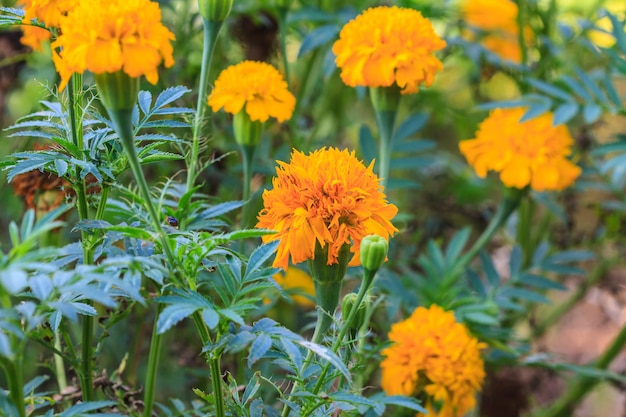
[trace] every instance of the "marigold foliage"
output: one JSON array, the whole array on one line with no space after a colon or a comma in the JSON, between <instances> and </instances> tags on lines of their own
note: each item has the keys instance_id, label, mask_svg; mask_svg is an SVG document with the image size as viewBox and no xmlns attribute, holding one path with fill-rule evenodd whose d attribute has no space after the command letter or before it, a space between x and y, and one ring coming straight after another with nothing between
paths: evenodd
<instances>
[{"instance_id":1,"label":"marigold foliage","mask_svg":"<svg viewBox=\"0 0 626 417\"><path fill-rule=\"evenodd\" d=\"M23 22L30 24L34 20L44 24L49 28L58 28L63 17L78 4L78 0L24 0L20 2L25 11ZM34 50L42 50L42 43L50 39L52 34L48 30L35 26L24 25L22 27L24 34L21 39L22 44L30 47Z\"/></svg>"},{"instance_id":2,"label":"marigold foliage","mask_svg":"<svg viewBox=\"0 0 626 417\"><path fill-rule=\"evenodd\" d=\"M486 346L471 335L464 325L455 321L454 313L445 311L436 304L428 308L418 307L409 318L392 326L389 336L392 345L381 352L385 359L381 362L382 374L382 386L388 395L402 395L411 396L425 393L428 397L426 405L430 416L447 417L461 417L475 406L475 394L481 387L485 377L484 366L480 353ZM440 404L437 411L435 404Z\"/></svg>"},{"instance_id":3,"label":"marigold foliage","mask_svg":"<svg viewBox=\"0 0 626 417\"><path fill-rule=\"evenodd\" d=\"M465 0L461 5L461 11L464 21L473 29L478 29L486 33L480 38L483 46L501 58L516 63L522 63L522 54L519 42L519 26L517 21L518 7L512 0ZM532 30L527 26L524 30L524 36L527 44L532 43ZM475 33L466 30L463 35L470 40L475 40Z\"/></svg>"},{"instance_id":4,"label":"marigold foliage","mask_svg":"<svg viewBox=\"0 0 626 417\"><path fill-rule=\"evenodd\" d=\"M401 88L403 94L416 93L420 84L431 85L437 72L442 70L443 64L432 53L445 47L446 43L435 32L430 21L422 16L420 12L413 9L381 6L369 9L346 24L341 31L339 40L334 43L333 50L336 56L336 62L341 71L341 78L347 86L387 87L396 84Z\"/></svg>"},{"instance_id":5,"label":"marigold foliage","mask_svg":"<svg viewBox=\"0 0 626 417\"><path fill-rule=\"evenodd\" d=\"M277 175L273 179L273 189L263 192L264 207L260 213L256 227L276 230L276 234L265 236L265 241L280 240L273 267L287 268L290 256L294 264L314 258L316 242L322 247L328 246L328 265L335 264L341 247L345 244L351 244L352 259L350 265L360 265L359 252L361 239L370 234L377 234L387 239L397 230L390 221L397 213L396 206L387 202L378 178L373 171L373 163L366 167L358 160L353 152L331 148L323 148L307 155L294 149L290 163L278 162Z\"/></svg>"},{"instance_id":6,"label":"marigold foliage","mask_svg":"<svg viewBox=\"0 0 626 417\"><path fill-rule=\"evenodd\" d=\"M144 75L150 83L155 84L158 80L158 67L163 60L166 67L174 65L173 50L170 42L175 36L161 23L161 12L158 4L147 0L91 0L81 2L61 20L61 33L52 46L61 49L60 58L54 60L58 71L62 78L60 89L64 88L72 73L82 73L87 70L97 74L122 71L134 78Z\"/></svg>"},{"instance_id":7,"label":"marigold foliage","mask_svg":"<svg viewBox=\"0 0 626 417\"><path fill-rule=\"evenodd\" d=\"M463 141L459 145L462 153L479 176L484 178L489 170L498 172L503 183L507 186L521 189L528 186L537 191L550 191L561 190L571 185L580 174L582 170L567 159L571 152L573 140L566 126L562 125L554 127L552 113L547 113L541 116L524 122L519 122L526 111L522 107L513 109L496 109L481 123L474 139Z\"/></svg>"},{"instance_id":8,"label":"marigold foliage","mask_svg":"<svg viewBox=\"0 0 626 417\"><path fill-rule=\"evenodd\" d=\"M315 289L312 277L302 270L295 267L289 267L283 272L278 273L273 276L273 279L286 291L295 291L306 294L311 296L311 298L295 293L289 294L295 304L305 308L311 308L315 306Z\"/></svg>"},{"instance_id":9,"label":"marigold foliage","mask_svg":"<svg viewBox=\"0 0 626 417\"><path fill-rule=\"evenodd\" d=\"M208 99L208 103L215 112L222 108L227 112L235 115L244 109L252 121L266 122L270 116L282 122L291 118L295 105L295 97L289 92L287 84L278 70L271 65L263 62L249 61L244 61L236 65L231 66L222 71L216 80L214 89Z\"/></svg>"}]
</instances>

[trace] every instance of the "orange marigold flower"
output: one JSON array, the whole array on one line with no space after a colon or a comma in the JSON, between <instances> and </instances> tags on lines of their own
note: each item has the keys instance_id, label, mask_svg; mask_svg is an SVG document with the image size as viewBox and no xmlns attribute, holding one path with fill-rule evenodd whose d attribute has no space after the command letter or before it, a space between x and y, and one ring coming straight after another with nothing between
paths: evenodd
<instances>
[{"instance_id":1,"label":"orange marigold flower","mask_svg":"<svg viewBox=\"0 0 626 417\"><path fill-rule=\"evenodd\" d=\"M387 87L396 84L401 88L403 94L416 93L420 84L431 85L437 72L442 70L443 65L432 53L445 47L446 43L435 32L430 21L422 16L420 12L412 9L382 6L368 9L345 25L333 47L337 64L341 71L341 78L347 86Z\"/></svg>"},{"instance_id":2,"label":"orange marigold flower","mask_svg":"<svg viewBox=\"0 0 626 417\"><path fill-rule=\"evenodd\" d=\"M565 125L553 126L553 114L547 113L541 116L524 122L519 122L526 110L522 108L514 109L496 109L481 123L474 139L463 141L459 145L462 153L479 176L484 178L489 170L498 172L503 183L507 186L521 189L528 186L537 191L548 191L561 190L571 185L580 174L582 170L567 159L574 141Z\"/></svg>"},{"instance_id":3,"label":"orange marigold flower","mask_svg":"<svg viewBox=\"0 0 626 417\"><path fill-rule=\"evenodd\" d=\"M483 46L501 58L516 63L521 63L522 54L519 42L519 26L517 21L518 7L512 0L465 0L460 7L463 18L470 27L485 32L480 38ZM527 44L532 43L532 30L527 26L524 30L524 34ZM466 31L463 36L472 41L476 39L475 33Z\"/></svg>"},{"instance_id":4,"label":"orange marigold flower","mask_svg":"<svg viewBox=\"0 0 626 417\"><path fill-rule=\"evenodd\" d=\"M63 78L59 89L63 89L69 80L68 73L82 73L87 70L96 74L113 73L122 70L131 77L145 76L150 83L155 84L158 80L158 67L162 60L167 68L174 64L172 47L170 42L175 37L161 22L161 12L158 4L147 0L92 0L81 2L61 20L61 34L53 44L53 48L61 48L61 57L65 66L58 71Z\"/></svg>"},{"instance_id":5,"label":"orange marigold flower","mask_svg":"<svg viewBox=\"0 0 626 417\"><path fill-rule=\"evenodd\" d=\"M274 275L273 278L289 295L296 305L306 308L311 308L315 306L315 289L312 277L302 270L295 267L289 267L283 272Z\"/></svg>"},{"instance_id":6,"label":"orange marigold flower","mask_svg":"<svg viewBox=\"0 0 626 417\"><path fill-rule=\"evenodd\" d=\"M366 167L358 160L353 152L331 148L323 148L307 155L295 150L290 163L278 162L277 175L273 179L273 189L263 192L264 207L260 213L256 227L276 230L276 234L265 236L264 241L281 240L273 266L287 268L290 256L294 264L314 258L316 241L324 248L328 245L327 265L336 264L339 251L344 244L351 244L352 259L350 265L360 265L359 252L361 239L370 234L377 234L387 239L397 230L390 221L397 213L396 206L387 202L378 178L373 171L373 163Z\"/></svg>"},{"instance_id":7,"label":"orange marigold flower","mask_svg":"<svg viewBox=\"0 0 626 417\"><path fill-rule=\"evenodd\" d=\"M216 80L214 89L208 99L208 104L215 112L222 108L228 113L236 114L244 109L252 121L266 122L270 116L282 122L291 118L295 105L295 97L289 92L287 84L278 70L269 64L263 62L249 61L244 61L236 65L231 66L222 71Z\"/></svg>"},{"instance_id":8,"label":"orange marigold flower","mask_svg":"<svg viewBox=\"0 0 626 417\"><path fill-rule=\"evenodd\" d=\"M62 17L64 16L77 5L79 0L24 0L18 3L23 6L25 11L23 22L29 24L35 20L49 28L59 28ZM21 40L23 44L30 47L34 50L42 50L42 43L50 39L52 34L47 30L36 26L30 26L23 26L24 35Z\"/></svg>"},{"instance_id":9,"label":"orange marigold flower","mask_svg":"<svg viewBox=\"0 0 626 417\"><path fill-rule=\"evenodd\" d=\"M409 318L392 326L389 336L392 345L381 352L385 359L381 362L382 374L382 388L390 395L400 395L411 396L425 393L428 397L426 405L430 416L447 417L461 417L475 406L475 394L481 387L485 377L484 364L479 351L487 346L472 336L464 325L456 322L453 312L447 312L437 305L433 305L429 308L418 307ZM435 404L441 404L436 411Z\"/></svg>"}]
</instances>

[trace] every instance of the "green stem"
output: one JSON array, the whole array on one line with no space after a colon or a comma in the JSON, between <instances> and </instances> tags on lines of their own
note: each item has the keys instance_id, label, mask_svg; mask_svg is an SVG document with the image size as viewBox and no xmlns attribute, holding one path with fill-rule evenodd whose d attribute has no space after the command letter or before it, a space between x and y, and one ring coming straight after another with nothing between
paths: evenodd
<instances>
[{"instance_id":1,"label":"green stem","mask_svg":"<svg viewBox=\"0 0 626 417\"><path fill-rule=\"evenodd\" d=\"M515 0L518 7L517 23L518 25L518 42L520 47L521 53L521 64L526 67L528 63L528 52L525 38L524 33L525 32L527 7L528 7L525 0Z\"/></svg>"},{"instance_id":2,"label":"green stem","mask_svg":"<svg viewBox=\"0 0 626 417\"><path fill-rule=\"evenodd\" d=\"M240 145L242 157L243 175L243 199L245 203L242 209L241 229L247 228L250 206L250 187L252 178L253 162L253 158L256 146L252 145Z\"/></svg>"},{"instance_id":3,"label":"green stem","mask_svg":"<svg viewBox=\"0 0 626 417\"><path fill-rule=\"evenodd\" d=\"M456 263L450 274L456 276L463 273L467 266L491 239L497 231L506 221L513 212L518 206L523 196L526 194L526 190L511 189L507 189L506 194L493 217L487 227L473 245Z\"/></svg>"},{"instance_id":4,"label":"green stem","mask_svg":"<svg viewBox=\"0 0 626 417\"><path fill-rule=\"evenodd\" d=\"M82 352L81 369L79 373L80 383L83 397L83 401L93 401L95 397L93 386L93 347L94 317L90 316L83 316L82 341ZM82 125L82 109L81 105L82 89L82 74L74 74L68 86L69 102L69 112L72 134L72 140L74 145L83 153L84 147ZM89 212L86 194L86 183L78 170L76 180L74 184L78 214L81 221L89 219ZM93 264L93 253L88 234L83 230L81 230L81 239L83 250L83 264Z\"/></svg>"},{"instance_id":5,"label":"green stem","mask_svg":"<svg viewBox=\"0 0 626 417\"><path fill-rule=\"evenodd\" d=\"M162 344L163 335L157 332L157 325L159 316L165 305L159 302L154 322L150 346L147 371L145 384L144 401L144 406L143 417L152 417L152 411L153 407L158 367Z\"/></svg>"},{"instance_id":6,"label":"green stem","mask_svg":"<svg viewBox=\"0 0 626 417\"><path fill-rule=\"evenodd\" d=\"M343 344L343 340L351 327L358 313L359 308L373 281L376 271L364 269L364 277L355 302L347 318L344 322L339 334L332 346L331 349L333 353L337 353L340 348ZM320 376L313 390L313 394L318 394L324 384L324 379L330 367L330 363L326 363L322 369Z\"/></svg>"},{"instance_id":7,"label":"green stem","mask_svg":"<svg viewBox=\"0 0 626 417\"><path fill-rule=\"evenodd\" d=\"M219 353L212 351L208 353L208 360L210 368L212 389L215 401L215 407L216 417L225 417L225 409L222 386L221 370L220 357ZM201 339L203 347L212 342L212 339L205 323L199 311L192 315Z\"/></svg>"},{"instance_id":8,"label":"green stem","mask_svg":"<svg viewBox=\"0 0 626 417\"><path fill-rule=\"evenodd\" d=\"M599 282L608 270L620 262L620 258L612 258L600 261L590 273L589 279L582 282L578 285L575 292L565 301L557 306L540 322L534 328L532 334L532 339L535 340L543 335L582 299L585 295L588 289Z\"/></svg>"},{"instance_id":9,"label":"green stem","mask_svg":"<svg viewBox=\"0 0 626 417\"><path fill-rule=\"evenodd\" d=\"M202 133L202 126L204 122L205 112L207 108L207 91L208 81L212 59L215 48L217 38L223 22L219 21L213 21L203 18L203 47L201 71L198 90L198 96L197 105L193 128L193 134L190 158L187 162L188 167L187 188L188 191L192 189L196 179L198 165L200 142L200 137Z\"/></svg>"},{"instance_id":10,"label":"green stem","mask_svg":"<svg viewBox=\"0 0 626 417\"><path fill-rule=\"evenodd\" d=\"M170 265L174 270L174 277L178 285L184 283L184 274L180 271L178 262L171 249L167 236L164 232L161 223L161 217L158 213L152 201L152 196L142 170L141 164L135 147L133 130L131 120L131 112L124 110L118 111L108 110L116 131L122 142L127 158L145 205L147 207L151 222L161 244L164 253Z\"/></svg>"},{"instance_id":11,"label":"green stem","mask_svg":"<svg viewBox=\"0 0 626 417\"><path fill-rule=\"evenodd\" d=\"M19 354L13 361L8 360L4 361L5 371L9 386L10 396L15 407L16 407L19 417L25 417L26 415L25 409L24 392L23 367L23 360Z\"/></svg>"},{"instance_id":12,"label":"green stem","mask_svg":"<svg viewBox=\"0 0 626 417\"><path fill-rule=\"evenodd\" d=\"M381 180L381 184L384 188L386 190L389 178L392 147L392 142L394 127L396 116L396 111L384 110L382 111L376 111L375 110L380 139L379 148L379 177Z\"/></svg>"},{"instance_id":13,"label":"green stem","mask_svg":"<svg viewBox=\"0 0 626 417\"><path fill-rule=\"evenodd\" d=\"M288 61L287 50L286 46L287 32L287 19L288 7L278 7L279 29L280 41L280 45L284 70L285 75L285 79L287 83L289 90L291 85L290 78L290 73Z\"/></svg>"},{"instance_id":14,"label":"green stem","mask_svg":"<svg viewBox=\"0 0 626 417\"><path fill-rule=\"evenodd\" d=\"M539 417L567 417L572 416L575 408L601 379L582 375L578 375L570 384L563 395L554 403L548 408L532 415ZM623 350L626 345L626 326L624 326L612 342L594 364L597 369L605 371L619 353Z\"/></svg>"},{"instance_id":15,"label":"green stem","mask_svg":"<svg viewBox=\"0 0 626 417\"><path fill-rule=\"evenodd\" d=\"M54 359L56 376L59 388L59 392L63 392L67 387L67 381L64 363L61 355L54 353ZM62 351L60 338L60 334L54 334L54 347L57 351L61 352Z\"/></svg>"}]
</instances>

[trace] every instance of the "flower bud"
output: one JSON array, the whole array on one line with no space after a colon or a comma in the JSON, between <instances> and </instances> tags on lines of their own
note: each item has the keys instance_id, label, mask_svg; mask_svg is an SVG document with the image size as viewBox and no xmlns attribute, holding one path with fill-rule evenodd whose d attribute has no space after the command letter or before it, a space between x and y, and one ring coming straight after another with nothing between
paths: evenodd
<instances>
[{"instance_id":1,"label":"flower bud","mask_svg":"<svg viewBox=\"0 0 626 417\"><path fill-rule=\"evenodd\" d=\"M95 78L96 84L100 98L103 104L108 111L132 111L137 99L139 88L139 78L132 77L120 70L112 73L108 73L95 74Z\"/></svg>"},{"instance_id":2,"label":"flower bud","mask_svg":"<svg viewBox=\"0 0 626 417\"><path fill-rule=\"evenodd\" d=\"M211 21L224 21L229 15L233 4L233 0L199 0L199 9L201 14L204 19Z\"/></svg>"},{"instance_id":3,"label":"flower bud","mask_svg":"<svg viewBox=\"0 0 626 417\"><path fill-rule=\"evenodd\" d=\"M258 144L262 135L263 123L259 121L252 121L246 111L243 109L233 117L233 127L235 139L238 144L245 146L254 146Z\"/></svg>"},{"instance_id":4,"label":"flower bud","mask_svg":"<svg viewBox=\"0 0 626 417\"><path fill-rule=\"evenodd\" d=\"M370 298L366 295L358 307L355 306L358 296L356 293L350 293L345 295L342 301L341 312L343 321L347 324L346 322L353 308L357 308L355 316L350 324L349 322L349 332L351 339L356 339L358 332L365 323L368 307L370 303Z\"/></svg>"},{"instance_id":5,"label":"flower bud","mask_svg":"<svg viewBox=\"0 0 626 417\"><path fill-rule=\"evenodd\" d=\"M375 272L383 265L386 259L388 251L388 243L386 239L377 235L368 235L361 240L360 249L360 258L363 269Z\"/></svg>"},{"instance_id":6,"label":"flower bud","mask_svg":"<svg viewBox=\"0 0 626 417\"><path fill-rule=\"evenodd\" d=\"M397 111L400 102L401 94L400 88L395 84L388 87L370 87L370 97L372 105L377 112L388 111L393 112Z\"/></svg>"}]
</instances>

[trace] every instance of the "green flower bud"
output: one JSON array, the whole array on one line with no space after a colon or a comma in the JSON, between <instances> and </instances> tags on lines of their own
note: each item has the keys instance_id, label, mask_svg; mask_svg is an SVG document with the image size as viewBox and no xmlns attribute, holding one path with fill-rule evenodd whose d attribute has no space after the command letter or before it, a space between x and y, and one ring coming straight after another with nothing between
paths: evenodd
<instances>
[{"instance_id":1,"label":"green flower bud","mask_svg":"<svg viewBox=\"0 0 626 417\"><path fill-rule=\"evenodd\" d=\"M199 0L199 9L202 17L210 21L224 21L229 15L233 4L233 0Z\"/></svg>"},{"instance_id":2,"label":"green flower bud","mask_svg":"<svg viewBox=\"0 0 626 417\"><path fill-rule=\"evenodd\" d=\"M238 144L245 146L256 146L259 142L261 138L263 127L263 123L259 121L252 121L244 108L238 113L233 116L233 126L235 139Z\"/></svg>"},{"instance_id":3,"label":"green flower bud","mask_svg":"<svg viewBox=\"0 0 626 417\"><path fill-rule=\"evenodd\" d=\"M95 79L98 92L102 103L109 112L114 111L132 111L137 99L139 88L139 78L132 77L121 70L113 73L109 73L95 74Z\"/></svg>"},{"instance_id":4,"label":"green flower bud","mask_svg":"<svg viewBox=\"0 0 626 417\"><path fill-rule=\"evenodd\" d=\"M360 258L363 269L376 272L384 263L386 259L388 251L388 244L387 240L380 236L376 235L368 235L361 240L360 249Z\"/></svg>"},{"instance_id":5,"label":"green flower bud","mask_svg":"<svg viewBox=\"0 0 626 417\"><path fill-rule=\"evenodd\" d=\"M357 336L359 331L365 323L368 308L371 302L370 298L366 295L357 308L354 318L350 324L349 331L350 339L354 340ZM346 322L357 301L358 295L355 293L350 293L345 295L342 301L341 312L344 323Z\"/></svg>"}]
</instances>

